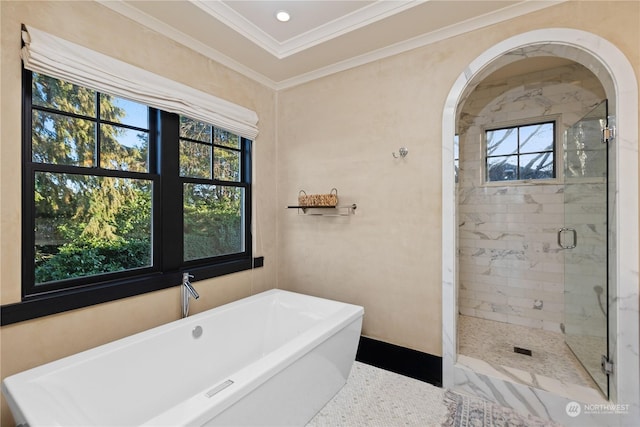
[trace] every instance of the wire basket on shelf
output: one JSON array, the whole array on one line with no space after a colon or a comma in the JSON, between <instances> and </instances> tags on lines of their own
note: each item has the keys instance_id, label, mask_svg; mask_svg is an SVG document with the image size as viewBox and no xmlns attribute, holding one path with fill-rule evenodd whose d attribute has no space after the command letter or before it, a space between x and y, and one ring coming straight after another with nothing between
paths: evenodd
<instances>
[{"instance_id":1,"label":"wire basket on shelf","mask_svg":"<svg viewBox=\"0 0 640 427\"><path fill-rule=\"evenodd\" d=\"M337 206L338 202L338 192L336 188L333 188L329 194L313 194L307 195L304 190L300 190L298 197L298 202L299 206L304 206L309 207L313 206L318 207L333 207Z\"/></svg>"}]
</instances>

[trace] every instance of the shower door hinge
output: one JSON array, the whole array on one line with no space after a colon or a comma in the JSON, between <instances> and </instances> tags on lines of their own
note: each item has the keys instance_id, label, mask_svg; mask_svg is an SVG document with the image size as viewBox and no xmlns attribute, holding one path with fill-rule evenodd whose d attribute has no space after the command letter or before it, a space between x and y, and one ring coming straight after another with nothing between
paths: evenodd
<instances>
[{"instance_id":1,"label":"shower door hinge","mask_svg":"<svg viewBox=\"0 0 640 427\"><path fill-rule=\"evenodd\" d=\"M603 355L601 357L601 368L603 373L607 375L612 375L613 373L613 362L610 361L607 356Z\"/></svg>"},{"instance_id":2,"label":"shower door hinge","mask_svg":"<svg viewBox=\"0 0 640 427\"><path fill-rule=\"evenodd\" d=\"M613 141L615 137L615 128L611 127L606 127L602 129L602 143L608 143Z\"/></svg>"}]
</instances>

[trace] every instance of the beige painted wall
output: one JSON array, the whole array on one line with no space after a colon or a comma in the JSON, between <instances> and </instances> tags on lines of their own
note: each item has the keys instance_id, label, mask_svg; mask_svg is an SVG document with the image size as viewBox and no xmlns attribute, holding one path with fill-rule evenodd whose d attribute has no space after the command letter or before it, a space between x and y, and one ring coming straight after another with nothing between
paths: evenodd
<instances>
[{"instance_id":1,"label":"beige painted wall","mask_svg":"<svg viewBox=\"0 0 640 427\"><path fill-rule=\"evenodd\" d=\"M567 27L592 32L616 44L640 73L640 11L638 2L567 2L532 14L455 37L282 91L278 95L278 200L281 207L294 203L299 189L319 193L337 187L343 202L359 204L355 215L348 218L304 217L283 209L278 216L278 287L347 301L365 306L363 335L441 356L441 124L445 99L455 80L470 62L486 50L506 38L531 30L548 27ZM410 150L406 159L393 159L392 153L404 145Z\"/></svg>"},{"instance_id":2,"label":"beige painted wall","mask_svg":"<svg viewBox=\"0 0 640 427\"><path fill-rule=\"evenodd\" d=\"M256 254L265 256L265 268L195 284L203 297L194 306L195 312L275 286L307 293L358 303L365 307L364 335L437 355L441 355L441 207L441 122L445 96L466 65L483 51L510 36L542 27L571 27L593 32L615 43L628 57L640 79L640 5L635 2L568 2L537 13L469 33L280 92L277 96L270 90L96 4L84 2L64 3L0 1L2 62L0 68L0 286L2 304L20 300L20 189L16 184L20 178L20 104L19 27L23 22L258 111L261 132L255 144L256 176L254 189L258 225ZM177 288L149 294L1 328L1 377L172 320L179 317ZM315 193L326 192L337 186L342 203L358 203L355 217L304 217L283 208L295 202L299 189ZM409 156L403 160L391 157L401 145L409 147ZM12 423L3 397L2 426Z\"/></svg>"},{"instance_id":3,"label":"beige painted wall","mask_svg":"<svg viewBox=\"0 0 640 427\"><path fill-rule=\"evenodd\" d=\"M254 234L254 254L265 257L265 266L259 269L194 283L202 298L192 303L192 314L276 286L275 205L275 92L119 15L94 2L18 2L0 1L1 27L0 112L0 299L2 304L19 302L21 290L20 265L20 220L21 108L20 25L24 23L194 87L254 110L258 113L260 133L254 144L255 173L254 178L254 214L258 230ZM3 327L0 331L2 377L180 318L179 292L177 287L161 291ZM1 425L7 426L13 423L5 400L2 396Z\"/></svg>"}]
</instances>

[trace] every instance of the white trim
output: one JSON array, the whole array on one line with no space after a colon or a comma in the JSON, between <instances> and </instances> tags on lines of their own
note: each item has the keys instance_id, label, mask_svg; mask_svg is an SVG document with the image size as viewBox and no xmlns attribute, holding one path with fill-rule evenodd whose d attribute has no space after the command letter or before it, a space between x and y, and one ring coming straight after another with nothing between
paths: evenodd
<instances>
[{"instance_id":1,"label":"white trim","mask_svg":"<svg viewBox=\"0 0 640 427\"><path fill-rule=\"evenodd\" d=\"M320 68L310 72L277 82L275 89L280 90L303 84L333 74L422 47L469 32L505 21L555 5L567 0L550 0L518 3L512 6L487 14L470 19L400 42Z\"/></svg>"},{"instance_id":2,"label":"white trim","mask_svg":"<svg viewBox=\"0 0 640 427\"><path fill-rule=\"evenodd\" d=\"M474 18L404 41L316 69L284 80L276 81L257 71L229 57L217 50L185 34L128 4L122 1L96 0L104 6L185 46L255 81L275 90L285 89L381 59L424 46L471 31L505 21L562 3L568 0L524 1L505 8L498 11Z\"/></svg>"},{"instance_id":3,"label":"white trim","mask_svg":"<svg viewBox=\"0 0 640 427\"><path fill-rule=\"evenodd\" d=\"M233 70L267 87L274 89L276 85L276 82L233 59L213 48L151 16L128 4L123 1L103 0L96 0L97 2L110 9L180 44L188 47L196 52Z\"/></svg>"},{"instance_id":4,"label":"white trim","mask_svg":"<svg viewBox=\"0 0 640 427\"><path fill-rule=\"evenodd\" d=\"M188 0L205 12L241 34L266 51L277 58L282 59L360 28L376 22L423 3L426 0L377 1L336 19L281 42L272 37L224 2L218 1L213 2L200 0Z\"/></svg>"},{"instance_id":5,"label":"white trim","mask_svg":"<svg viewBox=\"0 0 640 427\"><path fill-rule=\"evenodd\" d=\"M603 83L608 97L615 100L615 111L617 126L617 152L615 177L616 193L615 216L616 274L615 283L610 284L615 289L615 298L609 301L614 323L610 327L616 343L613 353L615 366L612 396L621 404L629 404L629 414L618 418L619 425L638 419L640 415L639 356L639 272L638 186L638 85L633 68L626 57L616 46L594 34L579 30L562 28L548 28L529 32L512 37L490 48L479 56L461 73L447 96L443 112L442 125L442 256L443 386L450 388L456 386L457 378L469 378L464 369L456 365L457 355L456 341L457 303L456 238L457 228L453 160L453 147L456 108L465 92L474 86L506 54L522 48L540 46L544 53L571 59L590 68ZM564 416L564 406L544 406L556 420ZM544 394L533 391L537 399Z\"/></svg>"}]
</instances>

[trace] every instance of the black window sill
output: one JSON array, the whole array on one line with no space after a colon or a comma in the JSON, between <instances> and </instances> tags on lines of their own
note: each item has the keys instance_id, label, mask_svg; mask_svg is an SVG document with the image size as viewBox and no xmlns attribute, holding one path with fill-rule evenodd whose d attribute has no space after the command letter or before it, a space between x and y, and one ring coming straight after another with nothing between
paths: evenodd
<instances>
[{"instance_id":1,"label":"black window sill","mask_svg":"<svg viewBox=\"0 0 640 427\"><path fill-rule=\"evenodd\" d=\"M182 271L167 273L157 273L115 284L107 284L78 289L67 290L44 295L24 298L22 302L0 306L0 326L3 326L98 304L139 295L176 286L181 283ZM188 269L195 277L192 281L202 280L261 267L264 265L264 257L256 257L258 258L231 261L213 266Z\"/></svg>"}]
</instances>

